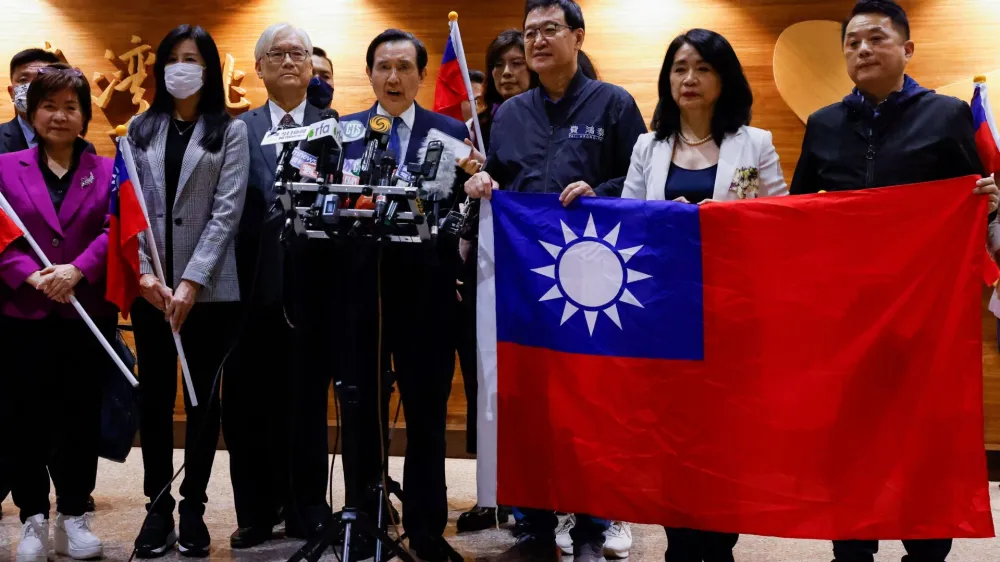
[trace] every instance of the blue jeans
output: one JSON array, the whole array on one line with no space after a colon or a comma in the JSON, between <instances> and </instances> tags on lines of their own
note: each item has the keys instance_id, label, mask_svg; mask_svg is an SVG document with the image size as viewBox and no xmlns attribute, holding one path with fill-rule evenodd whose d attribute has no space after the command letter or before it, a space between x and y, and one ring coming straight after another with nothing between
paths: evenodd
<instances>
[{"instance_id":1,"label":"blue jeans","mask_svg":"<svg viewBox=\"0 0 1000 562\"><path fill-rule=\"evenodd\" d=\"M524 508L513 508L515 521L526 525L525 534L540 538L554 538L556 528L559 520L553 511ZM610 521L583 514L576 514L576 524L570 533L574 545L591 543L603 545L605 539L604 533L610 526Z\"/></svg>"}]
</instances>

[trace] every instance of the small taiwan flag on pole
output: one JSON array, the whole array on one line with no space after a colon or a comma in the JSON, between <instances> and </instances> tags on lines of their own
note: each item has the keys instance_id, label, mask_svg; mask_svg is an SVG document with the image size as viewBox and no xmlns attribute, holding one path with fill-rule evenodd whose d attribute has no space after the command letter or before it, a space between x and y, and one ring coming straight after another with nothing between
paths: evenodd
<instances>
[{"instance_id":1,"label":"small taiwan flag on pole","mask_svg":"<svg viewBox=\"0 0 1000 562\"><path fill-rule=\"evenodd\" d=\"M22 232L11 218L7 214L4 209L0 209L0 254L13 242L22 236Z\"/></svg>"},{"instance_id":2,"label":"small taiwan flag on pole","mask_svg":"<svg viewBox=\"0 0 1000 562\"><path fill-rule=\"evenodd\" d=\"M974 78L974 93L971 104L974 122L975 140L978 152L986 174L991 175L1000 170L1000 138L990 105L985 76L980 75ZM995 286L1000 276L1000 270L992 257L987 253L985 257L983 274L985 283L990 286Z\"/></svg>"}]
</instances>

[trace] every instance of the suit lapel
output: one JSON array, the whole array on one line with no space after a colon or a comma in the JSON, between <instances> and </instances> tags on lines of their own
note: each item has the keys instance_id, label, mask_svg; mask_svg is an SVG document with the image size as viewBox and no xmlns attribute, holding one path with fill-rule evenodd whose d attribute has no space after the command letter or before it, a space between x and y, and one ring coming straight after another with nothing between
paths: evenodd
<instances>
[{"instance_id":1,"label":"suit lapel","mask_svg":"<svg viewBox=\"0 0 1000 562\"><path fill-rule=\"evenodd\" d=\"M269 107L267 102L255 111L250 123L254 129L250 138L259 139L263 139L265 135L272 127ZM274 146L262 146L258 140L256 143L256 150L259 150L269 170L273 174L276 167L277 153Z\"/></svg>"},{"instance_id":2,"label":"suit lapel","mask_svg":"<svg viewBox=\"0 0 1000 562\"><path fill-rule=\"evenodd\" d=\"M307 103L305 107L304 116L302 125L305 126L313 124L320 120L320 116L321 110L308 103Z\"/></svg>"},{"instance_id":3,"label":"suit lapel","mask_svg":"<svg viewBox=\"0 0 1000 562\"><path fill-rule=\"evenodd\" d=\"M665 188L672 159L675 136L672 135L664 141L654 141L654 145L649 160L651 165L648 180L647 198L650 200L665 200Z\"/></svg>"},{"instance_id":4,"label":"suit lapel","mask_svg":"<svg viewBox=\"0 0 1000 562\"><path fill-rule=\"evenodd\" d=\"M25 138L19 122L16 116L13 120L7 123L3 127L3 152L7 153L20 151L28 148L27 142Z\"/></svg>"},{"instance_id":5,"label":"suit lapel","mask_svg":"<svg viewBox=\"0 0 1000 562\"><path fill-rule=\"evenodd\" d=\"M62 237L63 231L50 196L47 189L45 181L38 164L38 147L24 153L20 159L21 168L20 177L22 187L29 197L50 228Z\"/></svg>"},{"instance_id":6,"label":"suit lapel","mask_svg":"<svg viewBox=\"0 0 1000 562\"><path fill-rule=\"evenodd\" d=\"M422 142L430 128L429 120L425 118L426 111L414 102L415 112L412 130L410 132L409 142L405 156L405 161L398 164L401 169L407 164L413 162L418 162L417 158Z\"/></svg>"},{"instance_id":7,"label":"suit lapel","mask_svg":"<svg viewBox=\"0 0 1000 562\"><path fill-rule=\"evenodd\" d=\"M58 212L58 217L61 224L67 225L79 210L91 192L97 180L94 173L96 169L96 159L84 152L80 158L80 162L67 190L64 200Z\"/></svg>"},{"instance_id":8,"label":"suit lapel","mask_svg":"<svg viewBox=\"0 0 1000 562\"><path fill-rule=\"evenodd\" d=\"M724 138L721 147L713 194L713 199L719 201L729 199L729 188L732 182L737 165L746 143L747 139L742 128L734 134L727 134Z\"/></svg>"},{"instance_id":9,"label":"suit lapel","mask_svg":"<svg viewBox=\"0 0 1000 562\"><path fill-rule=\"evenodd\" d=\"M191 139L189 141L183 159L182 167L180 171L175 201L168 204L174 205L180 198L187 183L201 159L205 155L205 150L200 144L204 134L204 119L200 117L194 127Z\"/></svg>"},{"instance_id":10,"label":"suit lapel","mask_svg":"<svg viewBox=\"0 0 1000 562\"><path fill-rule=\"evenodd\" d=\"M147 162L157 187L163 186L164 191L166 186L165 171L165 154L167 130L169 117L159 119L147 153Z\"/></svg>"}]
</instances>

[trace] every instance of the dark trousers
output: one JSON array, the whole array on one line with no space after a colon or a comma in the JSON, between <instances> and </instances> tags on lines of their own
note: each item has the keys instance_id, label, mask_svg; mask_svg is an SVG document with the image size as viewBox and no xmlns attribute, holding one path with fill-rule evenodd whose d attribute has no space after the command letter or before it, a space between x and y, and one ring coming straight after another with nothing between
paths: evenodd
<instances>
[{"instance_id":1,"label":"dark trousers","mask_svg":"<svg viewBox=\"0 0 1000 562\"><path fill-rule=\"evenodd\" d=\"M296 368L291 378L292 448L290 461L294 502L288 526L308 530L329 516L326 494L329 473L328 410L331 382L338 383L337 398L341 404L340 432L346 503L367 513L373 518L377 515L378 497L373 488L380 478L383 461L382 446L387 438L389 389L383 380L381 409L378 401L380 374L378 343L378 309L377 262L369 251L327 240L315 240L296 248L288 270L298 288L292 300L293 315L296 320L295 345ZM383 349L382 374L390 369L388 354ZM385 432L379 436L380 425Z\"/></svg>"},{"instance_id":2,"label":"dark trousers","mask_svg":"<svg viewBox=\"0 0 1000 562\"><path fill-rule=\"evenodd\" d=\"M207 498L206 491L214 459L220 427L219 392L212 392L215 379L225 356L232 346L232 339L239 312L239 303L195 303L180 332L199 405L192 408L186 385L184 391L186 419L185 462L184 479L180 487L182 514L202 515ZM144 468L144 493L152 503L163 490L167 490L155 505L146 506L162 514L172 514L176 502L168 489L173 474L173 417L179 373L176 350L172 335L163 313L140 298L133 307L132 312L140 385L140 436Z\"/></svg>"},{"instance_id":3,"label":"dark trousers","mask_svg":"<svg viewBox=\"0 0 1000 562\"><path fill-rule=\"evenodd\" d=\"M944 562L952 547L952 539L932 539L930 540L906 540L902 541L907 554L902 558L902 562ZM836 562L874 562L874 556L879 550L879 541L859 540L846 540L844 541L833 541L833 549Z\"/></svg>"},{"instance_id":4,"label":"dark trousers","mask_svg":"<svg viewBox=\"0 0 1000 562\"><path fill-rule=\"evenodd\" d=\"M39 514L49 515L49 477L53 480L58 500L57 511L68 516L82 516L86 511L87 498L95 489L100 422L102 383L112 365L111 360L82 320L66 319L52 316L41 320L24 320L0 317L6 337L4 344L11 352L5 355L5 363L0 373L0 425L6 447L7 472L14 502L19 508L22 521ZM116 318L96 318L95 321L108 340L114 337Z\"/></svg>"},{"instance_id":5,"label":"dark trousers","mask_svg":"<svg viewBox=\"0 0 1000 562\"><path fill-rule=\"evenodd\" d=\"M667 549L665 555L666 562L734 562L733 549L738 541L739 535L734 533L724 533L681 528L665 528L668 539Z\"/></svg>"},{"instance_id":6,"label":"dark trousers","mask_svg":"<svg viewBox=\"0 0 1000 562\"><path fill-rule=\"evenodd\" d=\"M342 418L342 443L345 454L344 463L347 503L368 512L372 518L377 514L378 496L371 491L381 476L389 421L388 403L389 391L383 374L393 368L399 386L406 422L407 446L404 474L403 523L409 535L416 537L441 536L447 523L447 492L445 482L445 432L447 405L454 369L455 347L452 328L455 296L455 270L439 256L437 248L405 244L389 245L380 251L375 245L349 245L323 241L311 245L298 275L316 281L313 289L303 291L296 314L301 320L300 348L303 364L297 402L300 406L296 479L309 478L302 486L309 503L321 502L326 485L326 391L331 377L336 381L343 412L351 399L356 401L359 414L356 419Z\"/></svg>"},{"instance_id":7,"label":"dark trousers","mask_svg":"<svg viewBox=\"0 0 1000 562\"><path fill-rule=\"evenodd\" d=\"M230 459L230 469L238 527L270 527L276 524L279 510L288 503L290 493L288 451L289 430L287 405L291 355L292 334L279 302L271 305L256 305L240 314L244 323L239 330L239 342L227 364L222 383L222 429Z\"/></svg>"},{"instance_id":8,"label":"dark trousers","mask_svg":"<svg viewBox=\"0 0 1000 562\"><path fill-rule=\"evenodd\" d=\"M441 537L447 524L448 509L445 470L447 405L455 368L455 338L454 311L456 300L457 250L424 245L399 244L386 247L383 257L382 280L384 338L392 357L405 414L407 442L403 482L403 522L408 534L414 537Z\"/></svg>"},{"instance_id":9,"label":"dark trousers","mask_svg":"<svg viewBox=\"0 0 1000 562\"><path fill-rule=\"evenodd\" d=\"M455 337L457 350L467 405L467 419L466 428L467 442L466 447L468 454L477 455L478 386L477 331L476 309L477 291L477 251L472 249L466 263L460 266L460 280L465 284L459 288L463 300L456 304L456 317L455 324L458 329Z\"/></svg>"}]
</instances>

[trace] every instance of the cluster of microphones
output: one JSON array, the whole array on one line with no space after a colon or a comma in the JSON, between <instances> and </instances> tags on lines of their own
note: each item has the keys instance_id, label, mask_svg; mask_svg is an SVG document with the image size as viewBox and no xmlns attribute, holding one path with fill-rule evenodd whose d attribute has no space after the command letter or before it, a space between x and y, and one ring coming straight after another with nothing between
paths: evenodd
<instances>
[{"instance_id":1,"label":"cluster of microphones","mask_svg":"<svg viewBox=\"0 0 1000 562\"><path fill-rule=\"evenodd\" d=\"M434 235L446 220L453 224L463 218L452 214L441 215L440 205L451 197L455 178L455 165L440 165L455 160L454 147L462 144L433 129L428 135L418 152L419 162L407 163L397 162L396 156L389 148L393 118L380 115L371 115L362 138L359 123L348 124L357 127L357 140L363 140L364 148L360 159L351 163L349 173L345 173L345 148L344 135L337 110L325 109L316 123L302 127L293 125L279 128L266 135L261 145L279 145L275 179L277 192L282 194L283 186L298 183L314 183L318 186L310 192L312 216L320 218L327 226L336 225L343 210L372 210L375 221L389 227L407 204L405 196L388 196L378 190L367 190L347 195L331 186L389 187L416 188L417 198ZM303 202L292 202L282 203L287 213Z\"/></svg>"}]
</instances>

